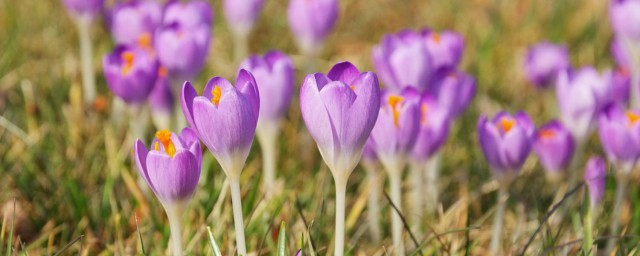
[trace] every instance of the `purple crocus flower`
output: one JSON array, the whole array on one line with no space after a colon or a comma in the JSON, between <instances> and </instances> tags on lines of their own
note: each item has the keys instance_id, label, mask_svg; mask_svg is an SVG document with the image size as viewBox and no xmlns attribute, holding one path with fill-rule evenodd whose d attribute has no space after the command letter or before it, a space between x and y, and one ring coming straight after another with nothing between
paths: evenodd
<instances>
[{"instance_id":1,"label":"purple crocus flower","mask_svg":"<svg viewBox=\"0 0 640 256\"><path fill-rule=\"evenodd\" d=\"M372 143L373 143L371 137L370 136L365 145L363 149L362 158L361 160L364 162L371 163L377 161L377 155Z\"/></svg>"},{"instance_id":2,"label":"purple crocus flower","mask_svg":"<svg viewBox=\"0 0 640 256\"><path fill-rule=\"evenodd\" d=\"M464 38L457 32L445 30L439 33L426 29L422 32L426 42L426 47L430 57L433 70L454 69L458 66L461 60L464 49Z\"/></svg>"},{"instance_id":3,"label":"purple crocus flower","mask_svg":"<svg viewBox=\"0 0 640 256\"><path fill-rule=\"evenodd\" d=\"M424 94L419 104L420 110L419 129L415 145L412 151L412 159L417 162L424 163L437 152L438 152L448 136L450 126L449 115L449 111L442 106L429 94Z\"/></svg>"},{"instance_id":4,"label":"purple crocus flower","mask_svg":"<svg viewBox=\"0 0 640 256\"><path fill-rule=\"evenodd\" d=\"M559 122L554 120L546 124L536 131L534 141L533 147L541 162L545 170L550 173L559 173L567 168L573 155L574 147L573 139L569 131Z\"/></svg>"},{"instance_id":5,"label":"purple crocus flower","mask_svg":"<svg viewBox=\"0 0 640 256\"><path fill-rule=\"evenodd\" d=\"M165 7L165 9L162 23L165 25L169 25L174 23L178 23L187 30L205 25L210 28L212 26L213 18L213 11L211 6L208 2L201 0L196 0L185 2L174 0L170 0Z\"/></svg>"},{"instance_id":6,"label":"purple crocus flower","mask_svg":"<svg viewBox=\"0 0 640 256\"><path fill-rule=\"evenodd\" d=\"M162 203L165 209L176 205L185 203L193 194L197 186L200 177L202 156L200 144L193 130L185 128L179 136L166 130L162 130L156 133L156 137L153 141L149 151L139 138L134 145L134 157L140 174L154 193Z\"/></svg>"},{"instance_id":7,"label":"purple crocus flower","mask_svg":"<svg viewBox=\"0 0 640 256\"><path fill-rule=\"evenodd\" d=\"M223 3L224 13L226 18L233 33L239 36L247 36L253 27L255 22L258 17L263 6L264 0L224 0Z\"/></svg>"},{"instance_id":8,"label":"purple crocus flower","mask_svg":"<svg viewBox=\"0 0 640 256\"><path fill-rule=\"evenodd\" d=\"M602 158L598 156L594 156L589 159L586 166L584 176L584 180L589 189L590 201L592 206L599 205L602 203L604 195L607 172L606 163Z\"/></svg>"},{"instance_id":9,"label":"purple crocus flower","mask_svg":"<svg viewBox=\"0 0 640 256\"><path fill-rule=\"evenodd\" d=\"M218 77L211 78L205 87L202 96L198 96L190 82L186 82L182 88L181 101L183 111L188 123L196 132L199 137L219 162L228 177L235 179L239 178L253 141L258 117L260 103L258 90L255 80L251 74L245 70L240 70L238 74L235 87L224 78Z\"/></svg>"},{"instance_id":10,"label":"purple crocus flower","mask_svg":"<svg viewBox=\"0 0 640 256\"><path fill-rule=\"evenodd\" d=\"M505 112L501 112L489 121L486 115L482 115L478 122L477 129L480 145L486 159L494 172L499 178L511 178L509 176L519 171L530 152L532 145L532 139L535 127L527 114L523 112L519 112L512 116Z\"/></svg>"},{"instance_id":11,"label":"purple crocus flower","mask_svg":"<svg viewBox=\"0 0 640 256\"><path fill-rule=\"evenodd\" d=\"M623 105L627 105L630 99L630 88L631 80L629 72L626 68L621 67L613 72L612 79L612 95L613 101L619 104Z\"/></svg>"},{"instance_id":12,"label":"purple crocus flower","mask_svg":"<svg viewBox=\"0 0 640 256\"><path fill-rule=\"evenodd\" d=\"M133 104L139 103L145 100L153 88L156 80L158 69L158 63L148 51L138 48L121 45L115 48L113 52L104 56L103 61L103 70L107 84L113 93L128 103Z\"/></svg>"},{"instance_id":13,"label":"purple crocus flower","mask_svg":"<svg viewBox=\"0 0 640 256\"><path fill-rule=\"evenodd\" d=\"M631 62L629 56L625 50L624 46L622 43L622 39L615 35L611 43L611 53L617 65L626 68L630 68L631 66Z\"/></svg>"},{"instance_id":14,"label":"purple crocus flower","mask_svg":"<svg viewBox=\"0 0 640 256\"><path fill-rule=\"evenodd\" d=\"M158 68L158 76L155 84L148 98L151 109L152 118L157 128L162 129L166 129L170 127L171 121L171 116L174 104L174 95L168 77L168 71L163 67Z\"/></svg>"},{"instance_id":15,"label":"purple crocus flower","mask_svg":"<svg viewBox=\"0 0 640 256\"><path fill-rule=\"evenodd\" d=\"M565 70L559 73L556 85L557 97L561 119L566 128L572 133L576 144L582 143L593 130L597 116L603 108L611 102L612 98L611 72L607 71L600 74L593 67L585 67L576 71Z\"/></svg>"},{"instance_id":16,"label":"purple crocus flower","mask_svg":"<svg viewBox=\"0 0 640 256\"><path fill-rule=\"evenodd\" d=\"M334 66L327 75L320 73L311 74L306 76L300 90L300 106L303 119L309 132L315 141L324 160L334 175L338 177L348 177L357 164L361 156L363 148L377 119L380 101L380 92L377 77L373 72L360 72L355 66L348 62L341 62Z\"/></svg>"},{"instance_id":17,"label":"purple crocus flower","mask_svg":"<svg viewBox=\"0 0 640 256\"><path fill-rule=\"evenodd\" d=\"M623 109L616 104L612 104L605 109L598 121L598 130L602 144L609 158L616 164L634 164L640 155L640 121L640 112L636 111L628 111L625 113Z\"/></svg>"},{"instance_id":18,"label":"purple crocus flower","mask_svg":"<svg viewBox=\"0 0 640 256\"><path fill-rule=\"evenodd\" d=\"M548 42L543 42L535 45L528 49L524 65L524 71L530 82L539 87L546 87L552 84L556 78L558 72L570 68L569 54L565 45L558 45Z\"/></svg>"},{"instance_id":19,"label":"purple crocus flower","mask_svg":"<svg viewBox=\"0 0 640 256\"><path fill-rule=\"evenodd\" d=\"M640 40L640 16L637 14L640 13L640 1L636 0L611 0L609 9L611 22L614 31L616 35L621 36L634 40Z\"/></svg>"},{"instance_id":20,"label":"purple crocus flower","mask_svg":"<svg viewBox=\"0 0 640 256\"><path fill-rule=\"evenodd\" d=\"M292 61L289 57L278 51L271 51L262 56L254 55L249 57L240 64L240 68L251 72L255 78L260 94L260 102L263 102L260 111L258 123L258 128L267 124L279 123L285 116L290 104L294 87L294 73Z\"/></svg>"},{"instance_id":21,"label":"purple crocus flower","mask_svg":"<svg viewBox=\"0 0 640 256\"><path fill-rule=\"evenodd\" d=\"M444 109L447 110L450 117L455 118L461 115L471 102L476 92L476 82L473 77L463 72L455 70L440 70L434 78L431 90L436 97L439 105L443 106Z\"/></svg>"},{"instance_id":22,"label":"purple crocus flower","mask_svg":"<svg viewBox=\"0 0 640 256\"><path fill-rule=\"evenodd\" d=\"M205 63L209 48L211 37L209 25L203 24L192 26L186 26L181 23L170 23L172 24L160 27L156 33L155 41L154 43L158 58L161 64L168 69L170 78L174 83L177 82L181 83L186 80L193 79L201 69Z\"/></svg>"},{"instance_id":23,"label":"purple crocus flower","mask_svg":"<svg viewBox=\"0 0 640 256\"><path fill-rule=\"evenodd\" d=\"M162 8L158 2L154 1L133 1L128 3L120 3L115 6L111 12L111 33L117 44L126 44L130 45L137 44L141 47L151 49L153 48L152 37L156 29L160 25L162 14Z\"/></svg>"},{"instance_id":24,"label":"purple crocus flower","mask_svg":"<svg viewBox=\"0 0 640 256\"><path fill-rule=\"evenodd\" d=\"M288 17L289 25L297 40L297 42L303 53L308 54L317 54L325 38L332 30L336 23L339 11L339 4L337 0L290 0L288 8Z\"/></svg>"},{"instance_id":25,"label":"purple crocus flower","mask_svg":"<svg viewBox=\"0 0 640 256\"><path fill-rule=\"evenodd\" d=\"M391 34L384 36L380 44L373 47L372 54L373 64L381 78L387 88L395 92L399 92L406 87L414 87L420 92L426 91L432 71L432 65L426 45L423 38L419 33L409 30L404 30L395 35Z\"/></svg>"},{"instance_id":26,"label":"purple crocus flower","mask_svg":"<svg viewBox=\"0 0 640 256\"><path fill-rule=\"evenodd\" d=\"M102 11L104 4L104 0L61 0L66 8L73 16L80 17L91 19Z\"/></svg>"}]
</instances>

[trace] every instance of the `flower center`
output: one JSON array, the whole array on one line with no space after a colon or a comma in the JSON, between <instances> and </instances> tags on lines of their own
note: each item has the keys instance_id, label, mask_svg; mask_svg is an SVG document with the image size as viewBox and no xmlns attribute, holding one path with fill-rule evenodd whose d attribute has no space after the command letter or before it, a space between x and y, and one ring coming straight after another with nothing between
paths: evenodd
<instances>
[{"instance_id":1,"label":"flower center","mask_svg":"<svg viewBox=\"0 0 640 256\"><path fill-rule=\"evenodd\" d=\"M539 136L540 138L545 139L550 139L554 138L556 134L555 131L554 131L550 129L544 129L540 131Z\"/></svg>"},{"instance_id":2,"label":"flower center","mask_svg":"<svg viewBox=\"0 0 640 256\"><path fill-rule=\"evenodd\" d=\"M128 75L131 71L133 68L134 57L135 57L134 53L130 51L126 51L122 53L120 57L123 62L121 69L122 76L123 75Z\"/></svg>"},{"instance_id":3,"label":"flower center","mask_svg":"<svg viewBox=\"0 0 640 256\"><path fill-rule=\"evenodd\" d=\"M138 46L143 49L148 50L152 50L152 37L150 33L145 32L138 37L137 42Z\"/></svg>"},{"instance_id":4,"label":"flower center","mask_svg":"<svg viewBox=\"0 0 640 256\"><path fill-rule=\"evenodd\" d=\"M162 66L161 65L158 69L158 76L161 78L166 78L168 74L168 71L166 67Z\"/></svg>"},{"instance_id":5,"label":"flower center","mask_svg":"<svg viewBox=\"0 0 640 256\"><path fill-rule=\"evenodd\" d=\"M640 121L640 115L637 114L631 111L627 111L626 114L627 118L629 122L629 126L632 126L639 121Z\"/></svg>"},{"instance_id":6,"label":"flower center","mask_svg":"<svg viewBox=\"0 0 640 256\"><path fill-rule=\"evenodd\" d=\"M436 43L440 43L441 39L440 35L438 34L440 33L434 33L436 32L432 33L432 38Z\"/></svg>"},{"instance_id":7,"label":"flower center","mask_svg":"<svg viewBox=\"0 0 640 256\"><path fill-rule=\"evenodd\" d=\"M506 133L510 131L515 125L516 124L516 120L512 118L508 117L502 117L499 122L499 126L503 133Z\"/></svg>"},{"instance_id":8,"label":"flower center","mask_svg":"<svg viewBox=\"0 0 640 256\"><path fill-rule=\"evenodd\" d=\"M216 85L213 89L211 93L213 97L212 98L211 100L214 105L217 106L218 106L222 95L222 92L220 87Z\"/></svg>"},{"instance_id":9,"label":"flower center","mask_svg":"<svg viewBox=\"0 0 640 256\"><path fill-rule=\"evenodd\" d=\"M399 127L399 114L400 114L397 108L398 108L398 104L402 103L404 100L404 98L400 96L395 95L391 95L387 100L387 102L391 108L393 116L394 124L397 127Z\"/></svg>"},{"instance_id":10,"label":"flower center","mask_svg":"<svg viewBox=\"0 0 640 256\"><path fill-rule=\"evenodd\" d=\"M427 123L427 117L428 105L425 103L424 102L421 106L421 123L424 127Z\"/></svg>"},{"instance_id":11,"label":"flower center","mask_svg":"<svg viewBox=\"0 0 640 256\"><path fill-rule=\"evenodd\" d=\"M172 158L175 154L176 153L176 149L173 143L172 142L171 137L172 135L170 131L166 130L161 130L156 133L156 137L162 144L166 153ZM157 141L155 145L155 150L159 150L159 146Z\"/></svg>"}]
</instances>

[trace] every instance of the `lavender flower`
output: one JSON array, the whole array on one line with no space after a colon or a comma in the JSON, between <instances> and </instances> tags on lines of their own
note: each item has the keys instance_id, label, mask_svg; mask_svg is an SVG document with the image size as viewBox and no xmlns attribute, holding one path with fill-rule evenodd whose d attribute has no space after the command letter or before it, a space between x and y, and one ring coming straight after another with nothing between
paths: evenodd
<instances>
[{"instance_id":1,"label":"lavender flower","mask_svg":"<svg viewBox=\"0 0 640 256\"><path fill-rule=\"evenodd\" d=\"M288 17L289 25L297 40L297 42L303 53L308 54L317 54L325 38L331 31L335 25L337 20L339 9L339 4L337 0L290 0L288 8Z\"/></svg>"},{"instance_id":2,"label":"lavender flower","mask_svg":"<svg viewBox=\"0 0 640 256\"><path fill-rule=\"evenodd\" d=\"M574 152L574 144L572 136L569 132L560 122L554 120L546 124L536 131L533 147L541 162L545 170L550 173L557 173L566 169L570 162Z\"/></svg>"},{"instance_id":3,"label":"lavender flower","mask_svg":"<svg viewBox=\"0 0 640 256\"><path fill-rule=\"evenodd\" d=\"M381 78L387 88L393 91L398 92L407 87L412 87L421 92L426 91L432 71L432 61L422 35L417 32L409 30L404 30L395 35L391 34L384 36L380 44L373 47L372 54L373 64Z\"/></svg>"},{"instance_id":4,"label":"lavender flower","mask_svg":"<svg viewBox=\"0 0 640 256\"><path fill-rule=\"evenodd\" d=\"M132 104L139 104L145 100L153 88L157 77L158 67L158 63L148 51L123 45L115 47L113 52L103 57L103 69L108 86L115 95L121 98L126 102Z\"/></svg>"},{"instance_id":5,"label":"lavender flower","mask_svg":"<svg viewBox=\"0 0 640 256\"><path fill-rule=\"evenodd\" d=\"M558 73L569 68L570 68L569 54L566 46L553 44L549 42L543 42L535 45L528 49L524 65L524 70L530 82L539 87L546 87L552 84L555 80Z\"/></svg>"}]
</instances>

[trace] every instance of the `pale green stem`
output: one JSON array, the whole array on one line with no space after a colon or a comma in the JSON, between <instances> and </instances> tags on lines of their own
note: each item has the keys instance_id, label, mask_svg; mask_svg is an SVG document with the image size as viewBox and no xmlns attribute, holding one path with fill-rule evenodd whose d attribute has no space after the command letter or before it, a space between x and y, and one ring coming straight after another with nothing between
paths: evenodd
<instances>
[{"instance_id":1,"label":"pale green stem","mask_svg":"<svg viewBox=\"0 0 640 256\"><path fill-rule=\"evenodd\" d=\"M424 193L427 188L425 188L424 179L423 175L426 164L425 162L414 162L410 163L409 180L411 186L410 195L410 200L407 211L412 228L412 232L420 233L420 229L422 216L424 212L423 202L425 202L424 197L430 197Z\"/></svg>"},{"instance_id":2,"label":"pale green stem","mask_svg":"<svg viewBox=\"0 0 640 256\"><path fill-rule=\"evenodd\" d=\"M344 254L345 226L345 205L346 189L347 181L340 178L335 179L336 191L336 206L335 233L335 241L334 256L341 256Z\"/></svg>"},{"instance_id":3,"label":"pale green stem","mask_svg":"<svg viewBox=\"0 0 640 256\"><path fill-rule=\"evenodd\" d=\"M182 247L180 218L182 213L180 207L174 206L170 207L167 207L166 210L169 222L171 235L171 246L172 252L174 256L181 256L183 251Z\"/></svg>"},{"instance_id":4,"label":"pale green stem","mask_svg":"<svg viewBox=\"0 0 640 256\"><path fill-rule=\"evenodd\" d=\"M424 167L425 189L425 197L424 195L426 210L427 215L435 215L438 204L439 193L438 188L439 182L438 184L440 169L440 165L441 153L437 152L428 160L425 169Z\"/></svg>"},{"instance_id":5,"label":"pale green stem","mask_svg":"<svg viewBox=\"0 0 640 256\"><path fill-rule=\"evenodd\" d=\"M230 189L231 193L234 218L234 222L236 234L237 251L239 255L246 256L247 252L245 242L244 228L242 208L241 199L241 193L240 189L239 178L229 178Z\"/></svg>"},{"instance_id":6,"label":"pale green stem","mask_svg":"<svg viewBox=\"0 0 640 256\"><path fill-rule=\"evenodd\" d=\"M616 188L616 192L613 211L611 217L612 215L610 230L610 236L619 236L620 221L619 219L622 205L627 188L628 183L629 179L629 174L634 165L622 166L621 165L616 176L617 184ZM613 250L613 247L617 244L618 238L610 238L607 243L606 252L609 253Z\"/></svg>"},{"instance_id":7,"label":"pale green stem","mask_svg":"<svg viewBox=\"0 0 640 256\"><path fill-rule=\"evenodd\" d=\"M92 47L91 43L90 34L91 19L84 17L78 17L76 20L80 46L81 68L84 100L85 104L92 104L96 96L96 92L95 77L93 69L92 60Z\"/></svg>"},{"instance_id":8,"label":"pale green stem","mask_svg":"<svg viewBox=\"0 0 640 256\"><path fill-rule=\"evenodd\" d=\"M263 184L267 197L274 195L275 191L276 170L277 156L277 143L276 143L278 139L279 127L277 123L272 124L267 124L259 125L256 134L261 146L263 165Z\"/></svg>"},{"instance_id":9,"label":"pale green stem","mask_svg":"<svg viewBox=\"0 0 640 256\"><path fill-rule=\"evenodd\" d=\"M593 245L593 223L592 212L593 206L589 205L589 207L586 207L583 222L584 227L583 228L583 250L585 254L590 255L596 255L595 248ZM586 192L583 200L589 201L588 191L584 191Z\"/></svg>"},{"instance_id":10,"label":"pale green stem","mask_svg":"<svg viewBox=\"0 0 640 256\"><path fill-rule=\"evenodd\" d=\"M630 62L631 80L631 87L630 105L632 109L640 108L640 94L639 90L640 74L640 48L634 40L625 37L621 37L624 48L629 57Z\"/></svg>"},{"instance_id":11,"label":"pale green stem","mask_svg":"<svg viewBox=\"0 0 640 256\"><path fill-rule=\"evenodd\" d=\"M389 170L390 187L391 197L392 202L396 207L398 212L390 206L391 211L392 221L392 230L393 244L395 255L405 255L404 249L404 245L402 237L403 225L402 220L400 215L402 212L402 198L401 185L402 179L401 170L395 169L397 170Z\"/></svg>"},{"instance_id":12,"label":"pale green stem","mask_svg":"<svg viewBox=\"0 0 640 256\"><path fill-rule=\"evenodd\" d=\"M369 189L368 202L367 219L369 223L369 229L371 233L371 237L374 242L379 242L381 239L381 233L379 223L380 207L379 203L380 199L381 186L380 181L380 176L376 170L375 164L371 163L364 163L363 166L367 173L367 178L369 185L370 191Z\"/></svg>"},{"instance_id":13,"label":"pale green stem","mask_svg":"<svg viewBox=\"0 0 640 256\"><path fill-rule=\"evenodd\" d=\"M239 64L248 54L248 37L249 39L248 32L246 35L238 34L239 35L234 35L234 58L235 62Z\"/></svg>"},{"instance_id":14,"label":"pale green stem","mask_svg":"<svg viewBox=\"0 0 640 256\"><path fill-rule=\"evenodd\" d=\"M498 255L501 247L501 240L502 230L504 219L504 215L506 204L508 197L508 183L504 182L501 182L498 189L497 202L497 208L496 212L494 216L492 236L490 247L490 255Z\"/></svg>"}]
</instances>

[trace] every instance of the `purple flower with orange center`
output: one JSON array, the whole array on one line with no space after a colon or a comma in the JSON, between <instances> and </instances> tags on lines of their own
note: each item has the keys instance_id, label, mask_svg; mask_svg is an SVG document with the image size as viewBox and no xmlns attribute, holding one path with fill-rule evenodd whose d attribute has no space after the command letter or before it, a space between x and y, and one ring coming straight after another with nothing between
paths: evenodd
<instances>
[{"instance_id":1,"label":"purple flower with orange center","mask_svg":"<svg viewBox=\"0 0 640 256\"><path fill-rule=\"evenodd\" d=\"M457 32L447 30L439 32L435 32L425 29L422 33L426 43L425 44L431 60L433 70L454 69L458 66L461 60L464 49L464 38Z\"/></svg>"},{"instance_id":2,"label":"purple flower with orange center","mask_svg":"<svg viewBox=\"0 0 640 256\"><path fill-rule=\"evenodd\" d=\"M318 53L322 45L325 38L331 31L335 25L338 17L339 9L339 1L335 0L290 0L287 13L289 25L296 38L297 43L303 53L310 55L314 55Z\"/></svg>"},{"instance_id":3,"label":"purple flower with orange center","mask_svg":"<svg viewBox=\"0 0 640 256\"><path fill-rule=\"evenodd\" d=\"M68 12L75 16L79 18L88 19L92 19L94 16L99 14L102 10L104 6L104 0L61 0L68 11Z\"/></svg>"},{"instance_id":4,"label":"purple flower with orange center","mask_svg":"<svg viewBox=\"0 0 640 256\"><path fill-rule=\"evenodd\" d=\"M420 118L418 134L416 138L416 142L413 148L411 156L413 160L420 163L424 163L438 152L446 140L448 136L450 126L449 111L438 103L434 97L427 93L423 95L420 101Z\"/></svg>"},{"instance_id":5,"label":"purple flower with orange center","mask_svg":"<svg viewBox=\"0 0 640 256\"><path fill-rule=\"evenodd\" d=\"M121 45L116 47L112 53L104 56L103 61L103 70L107 84L114 94L130 104L138 104L146 100L149 94L153 88L157 77L158 67L158 63L149 52L139 48L129 47L130 46Z\"/></svg>"},{"instance_id":6,"label":"purple flower with orange center","mask_svg":"<svg viewBox=\"0 0 640 256\"><path fill-rule=\"evenodd\" d=\"M126 3L120 3L115 6L111 12L111 33L117 44L125 44L132 45L136 44L140 47L149 49L153 49L152 37L156 29L161 24L162 8L158 2L154 1L133 1Z\"/></svg>"},{"instance_id":7,"label":"purple flower with orange center","mask_svg":"<svg viewBox=\"0 0 640 256\"><path fill-rule=\"evenodd\" d=\"M429 52L422 36L417 32L409 30L404 30L396 34L389 34L384 36L381 42L372 49L372 57L374 66L385 86L389 89L398 92L407 87L412 87L421 92L428 89L429 80L433 69Z\"/></svg>"},{"instance_id":8,"label":"purple flower with orange center","mask_svg":"<svg viewBox=\"0 0 640 256\"><path fill-rule=\"evenodd\" d=\"M558 173L566 169L571 161L574 151L574 144L572 136L569 132L560 122L554 120L546 124L536 131L533 146L535 151L539 158L541 163L546 171L550 173Z\"/></svg>"},{"instance_id":9,"label":"purple flower with orange center","mask_svg":"<svg viewBox=\"0 0 640 256\"><path fill-rule=\"evenodd\" d=\"M205 63L209 48L211 38L211 34L209 25L203 24L198 26L190 27L177 23L172 23L169 25L163 25L157 30L154 43L157 55L160 62L169 72L170 79L175 83L182 84L184 81L192 79L199 73Z\"/></svg>"},{"instance_id":10,"label":"purple flower with orange center","mask_svg":"<svg viewBox=\"0 0 640 256\"><path fill-rule=\"evenodd\" d=\"M434 76L430 90L437 100L439 105L443 107L448 113L451 119L456 118L464 112L474 98L476 91L476 81L473 77L461 71L455 70L442 70Z\"/></svg>"},{"instance_id":11,"label":"purple flower with orange center","mask_svg":"<svg viewBox=\"0 0 640 256\"><path fill-rule=\"evenodd\" d=\"M617 165L634 165L640 154L640 112L631 110L625 112L622 108L615 104L613 104L606 108L599 118L599 125L598 130L602 144L610 160Z\"/></svg>"},{"instance_id":12,"label":"purple flower with orange center","mask_svg":"<svg viewBox=\"0 0 640 256\"><path fill-rule=\"evenodd\" d=\"M213 17L213 11L211 6L208 2L201 0L194 0L185 2L174 0L169 0L164 9L164 13L162 23L166 25L177 23L179 24L187 30L205 25L208 27L212 27Z\"/></svg>"}]
</instances>

